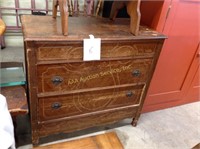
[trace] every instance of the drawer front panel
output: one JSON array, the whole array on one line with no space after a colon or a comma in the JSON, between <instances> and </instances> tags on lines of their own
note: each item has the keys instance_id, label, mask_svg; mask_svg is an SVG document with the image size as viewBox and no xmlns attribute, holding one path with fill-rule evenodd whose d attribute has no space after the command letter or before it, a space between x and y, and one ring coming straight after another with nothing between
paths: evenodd
<instances>
[{"instance_id":1,"label":"drawer front panel","mask_svg":"<svg viewBox=\"0 0 200 149\"><path fill-rule=\"evenodd\" d=\"M153 59L134 59L136 60L106 61L98 61L78 63L73 63L46 65L39 65L37 75L38 73L38 93L51 92L59 92L75 90L94 88L119 85L145 82L148 78L152 63Z\"/></svg>"},{"instance_id":2,"label":"drawer front panel","mask_svg":"<svg viewBox=\"0 0 200 149\"><path fill-rule=\"evenodd\" d=\"M53 97L40 98L39 101L39 116L41 121L66 117L88 113L96 111L100 111L113 108L131 105L135 105L138 106L140 101L140 97L143 89L143 85L139 85L141 86L132 86L116 88L103 90L91 91L66 95L59 96Z\"/></svg>"},{"instance_id":3,"label":"drawer front panel","mask_svg":"<svg viewBox=\"0 0 200 149\"><path fill-rule=\"evenodd\" d=\"M56 121L49 123L41 123L38 127L38 132L41 136L45 136L47 135L46 133L48 132L48 135L60 132L70 132L79 130L91 127L96 127L96 126L108 124L116 122L123 119L128 118L135 117L138 107L134 107L136 108L128 108L121 110L117 110L109 112L103 113L98 113L94 115L86 116L75 119L66 120L62 119L58 121Z\"/></svg>"},{"instance_id":4,"label":"drawer front panel","mask_svg":"<svg viewBox=\"0 0 200 149\"><path fill-rule=\"evenodd\" d=\"M153 56L157 47L157 43L110 43L103 43L101 46L101 58L109 58L128 57L135 57L140 56L138 57L145 56ZM45 46L40 45L38 49L37 50L37 59L40 60L82 60L83 58L83 46L81 43L80 45L78 44L68 45L64 46L50 45L49 46L45 44Z\"/></svg>"}]
</instances>

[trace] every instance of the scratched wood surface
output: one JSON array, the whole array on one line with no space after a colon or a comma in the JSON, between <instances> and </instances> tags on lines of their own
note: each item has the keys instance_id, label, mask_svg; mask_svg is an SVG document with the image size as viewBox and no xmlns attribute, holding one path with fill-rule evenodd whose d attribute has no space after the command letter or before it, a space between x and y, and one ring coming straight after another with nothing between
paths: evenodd
<instances>
[{"instance_id":1,"label":"scratched wood surface","mask_svg":"<svg viewBox=\"0 0 200 149\"><path fill-rule=\"evenodd\" d=\"M60 21L58 17L55 21L51 16L34 16L26 15L21 18L24 36L27 77L30 103L32 131L32 141L34 145L38 144L40 138L53 134L62 133L67 133L92 127L109 124L128 118L133 118L132 125L136 126L138 120L140 115L149 84L153 74L165 37L157 32L145 27L141 29L138 36L131 35L129 27L130 20L117 19L113 22L108 19L104 19L88 17L73 17L69 18L69 28L68 36L63 36L60 26ZM101 59L98 61L83 61L83 39L88 38L91 33L97 38L101 38Z\"/></svg>"},{"instance_id":2,"label":"scratched wood surface","mask_svg":"<svg viewBox=\"0 0 200 149\"><path fill-rule=\"evenodd\" d=\"M28 113L28 107L26 93L24 86L12 86L8 87L4 87L0 88L0 90L1 94L5 96L7 101L8 107L8 109L12 116L14 116L26 114Z\"/></svg>"},{"instance_id":3,"label":"scratched wood surface","mask_svg":"<svg viewBox=\"0 0 200 149\"><path fill-rule=\"evenodd\" d=\"M84 17L69 17L68 20L68 34L67 36L63 36L61 27L60 26L61 22L60 18L54 19L50 16L39 16L23 15L25 16L21 16L21 19L24 25L23 24L24 34L25 40L40 41L63 41L73 42L71 41L82 43L83 38L89 38L88 34L89 35L92 34L97 38L101 38L103 43L105 41L115 40L115 41L119 40L124 41L136 39L163 39L166 37L161 34L144 26L140 26L140 30L139 31L138 36L135 36L130 33L130 29L129 26L130 20L128 19L117 19L113 22L108 19L104 18ZM32 20L37 20L36 22Z\"/></svg>"},{"instance_id":4,"label":"scratched wood surface","mask_svg":"<svg viewBox=\"0 0 200 149\"><path fill-rule=\"evenodd\" d=\"M140 96L142 92L144 87L143 85L139 86L138 86L128 85L130 86L119 87L121 88L116 88L101 90L101 93L99 90L86 92L82 92L65 95L60 95L52 97L47 97L39 98L39 118L41 121L50 120L57 118L63 118L69 116L77 116L77 115L100 111L108 109L117 108L123 106L128 106L132 105L136 106L140 104Z\"/></svg>"},{"instance_id":5,"label":"scratched wood surface","mask_svg":"<svg viewBox=\"0 0 200 149\"><path fill-rule=\"evenodd\" d=\"M9 112L10 112L12 116L23 115L23 114L27 114L29 110L28 109L28 105L27 101L26 90L24 85L20 85L16 86L2 87L0 89L0 93L5 96L7 101ZM6 68L19 67L23 67L23 63L21 62L0 62L0 68Z\"/></svg>"}]
</instances>

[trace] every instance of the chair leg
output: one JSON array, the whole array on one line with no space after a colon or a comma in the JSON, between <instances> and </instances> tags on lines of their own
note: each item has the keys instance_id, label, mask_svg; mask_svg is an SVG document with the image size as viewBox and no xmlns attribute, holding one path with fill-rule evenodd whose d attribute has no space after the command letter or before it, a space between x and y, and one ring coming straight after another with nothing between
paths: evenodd
<instances>
[{"instance_id":1,"label":"chair leg","mask_svg":"<svg viewBox=\"0 0 200 149\"><path fill-rule=\"evenodd\" d=\"M128 2L127 7L127 11L131 18L130 26L130 30L132 34L137 35L138 35L139 31L140 21L141 17L140 8L140 4L141 0L136 0L138 1L132 1Z\"/></svg>"},{"instance_id":2,"label":"chair leg","mask_svg":"<svg viewBox=\"0 0 200 149\"><path fill-rule=\"evenodd\" d=\"M5 46L5 41L4 36L0 36L0 43L1 49L3 49L7 46Z\"/></svg>"},{"instance_id":3,"label":"chair leg","mask_svg":"<svg viewBox=\"0 0 200 149\"><path fill-rule=\"evenodd\" d=\"M63 35L68 35L68 9L67 5L68 1L66 0L54 0L53 3L53 18L55 18L56 20L58 6L59 6L61 17L61 26Z\"/></svg>"},{"instance_id":4,"label":"chair leg","mask_svg":"<svg viewBox=\"0 0 200 149\"><path fill-rule=\"evenodd\" d=\"M53 18L56 18L57 14L58 1L57 0L53 0L53 10L52 14Z\"/></svg>"},{"instance_id":5,"label":"chair leg","mask_svg":"<svg viewBox=\"0 0 200 149\"><path fill-rule=\"evenodd\" d=\"M68 7L65 5L67 5L67 1L65 0L59 0L59 5L61 16L62 31L63 35L68 35Z\"/></svg>"}]
</instances>

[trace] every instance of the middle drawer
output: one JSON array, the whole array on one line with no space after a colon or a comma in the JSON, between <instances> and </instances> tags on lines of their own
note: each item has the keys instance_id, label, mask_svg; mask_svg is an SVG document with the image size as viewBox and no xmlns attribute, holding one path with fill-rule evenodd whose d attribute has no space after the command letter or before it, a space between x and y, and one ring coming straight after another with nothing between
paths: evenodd
<instances>
[{"instance_id":1,"label":"middle drawer","mask_svg":"<svg viewBox=\"0 0 200 149\"><path fill-rule=\"evenodd\" d=\"M44 93L53 92L57 94L61 92L66 91L85 89L103 87L120 85L125 84L131 84L135 83L136 84L145 83L149 77L148 75L152 67L153 59L149 58L150 59L130 59L120 60L100 61L82 62L78 62L59 64L46 64L38 65L37 69L38 83L38 93Z\"/></svg>"},{"instance_id":2,"label":"middle drawer","mask_svg":"<svg viewBox=\"0 0 200 149\"><path fill-rule=\"evenodd\" d=\"M137 107L140 103L142 92L144 88L144 85L139 85L135 86L131 85L123 85L123 86L111 88L109 89L103 89L90 91L90 90L83 92L79 92L63 95L51 97L45 97L39 98L39 120L41 121L57 119L65 117L75 116L74 115L78 116L82 114L89 114L92 112L101 111L116 108L132 105Z\"/></svg>"}]
</instances>

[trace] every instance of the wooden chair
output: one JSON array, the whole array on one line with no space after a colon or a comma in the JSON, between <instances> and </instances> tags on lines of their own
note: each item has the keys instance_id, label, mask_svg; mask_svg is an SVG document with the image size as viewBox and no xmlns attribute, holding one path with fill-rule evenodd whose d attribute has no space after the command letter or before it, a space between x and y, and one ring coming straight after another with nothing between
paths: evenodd
<instances>
[{"instance_id":1,"label":"wooden chair","mask_svg":"<svg viewBox=\"0 0 200 149\"><path fill-rule=\"evenodd\" d=\"M0 87L0 93L5 96L7 101L8 107L8 109L12 116L15 117L19 115L23 115L28 114L28 105L27 101L25 85L15 85L17 86L12 86ZM23 67L23 63L21 62L0 62L0 68L8 68L19 67Z\"/></svg>"},{"instance_id":2,"label":"wooden chair","mask_svg":"<svg viewBox=\"0 0 200 149\"><path fill-rule=\"evenodd\" d=\"M119 10L123 8L124 7L128 8L127 9L127 13L129 14L130 18L130 32L135 35L138 35L139 31L140 21L141 18L140 7L141 0L135 0L133 1L114 1L112 5L110 16L110 19L114 21L115 20Z\"/></svg>"},{"instance_id":3,"label":"wooden chair","mask_svg":"<svg viewBox=\"0 0 200 149\"><path fill-rule=\"evenodd\" d=\"M53 0L53 18L57 19L56 18L57 16L57 12L58 6L59 6L61 18L61 23L62 31L63 35L68 35L68 18L69 12L68 14L67 0Z\"/></svg>"},{"instance_id":4,"label":"wooden chair","mask_svg":"<svg viewBox=\"0 0 200 149\"><path fill-rule=\"evenodd\" d=\"M126 7L127 9L127 11L130 17L130 32L135 35L138 35L139 33L139 29L141 16L140 9L140 4L141 0L137 0L133 1L129 0L131 1L114 1L111 10L110 19L114 21L116 18L118 12L121 8ZM61 16L61 23L62 31L63 35L68 35L68 14L69 16L67 4L69 4L69 0L54 0L53 3L53 18L56 18L57 14L57 8L59 5ZM87 8L88 10L84 10L88 13L86 14L91 14L92 6L94 1L92 0L85 0L85 2L88 1L89 7ZM75 1L78 5L77 0ZM101 4L101 0L100 3L98 4ZM84 8L86 9L86 7Z\"/></svg>"},{"instance_id":5,"label":"wooden chair","mask_svg":"<svg viewBox=\"0 0 200 149\"><path fill-rule=\"evenodd\" d=\"M103 0L98 0L98 2L95 15L98 16L100 9L101 6L103 2Z\"/></svg>"},{"instance_id":6,"label":"wooden chair","mask_svg":"<svg viewBox=\"0 0 200 149\"><path fill-rule=\"evenodd\" d=\"M85 15L90 16L91 16L93 12L91 11L93 11L94 1L95 0L85 0L84 3L84 11Z\"/></svg>"}]
</instances>

